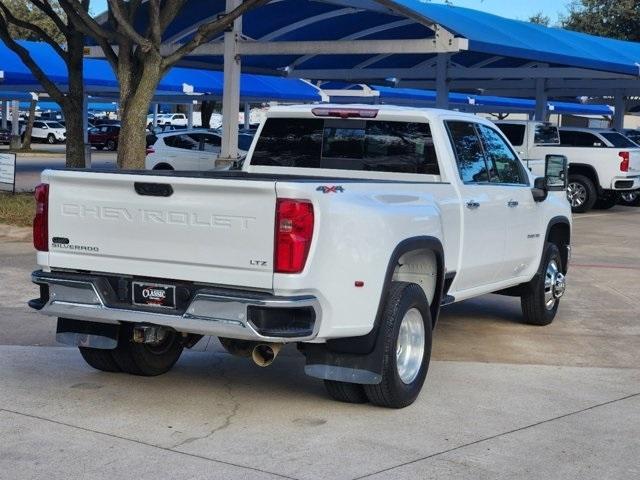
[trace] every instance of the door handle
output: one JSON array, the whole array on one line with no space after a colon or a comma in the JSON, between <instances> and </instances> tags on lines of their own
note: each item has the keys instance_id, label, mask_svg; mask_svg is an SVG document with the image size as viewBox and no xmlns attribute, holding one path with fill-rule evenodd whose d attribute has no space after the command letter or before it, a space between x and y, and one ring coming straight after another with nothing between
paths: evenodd
<instances>
[{"instance_id":1,"label":"door handle","mask_svg":"<svg viewBox=\"0 0 640 480\"><path fill-rule=\"evenodd\" d=\"M519 204L519 202L514 200L509 200L507 204L508 207L513 208L517 207Z\"/></svg>"},{"instance_id":2,"label":"door handle","mask_svg":"<svg viewBox=\"0 0 640 480\"><path fill-rule=\"evenodd\" d=\"M480 203L474 200L471 200L466 203L467 208L472 209L476 209L480 207Z\"/></svg>"}]
</instances>

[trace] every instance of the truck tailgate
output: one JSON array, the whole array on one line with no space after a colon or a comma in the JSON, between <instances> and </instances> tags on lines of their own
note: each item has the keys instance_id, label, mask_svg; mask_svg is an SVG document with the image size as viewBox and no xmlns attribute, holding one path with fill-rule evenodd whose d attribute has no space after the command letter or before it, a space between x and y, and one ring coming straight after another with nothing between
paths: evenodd
<instances>
[{"instance_id":1,"label":"truck tailgate","mask_svg":"<svg viewBox=\"0 0 640 480\"><path fill-rule=\"evenodd\" d=\"M276 194L274 181L127 174L62 171L48 171L43 174L43 181L49 184L49 267L104 272L136 276L193 281L221 285L271 289L273 281L273 250Z\"/></svg>"}]
</instances>

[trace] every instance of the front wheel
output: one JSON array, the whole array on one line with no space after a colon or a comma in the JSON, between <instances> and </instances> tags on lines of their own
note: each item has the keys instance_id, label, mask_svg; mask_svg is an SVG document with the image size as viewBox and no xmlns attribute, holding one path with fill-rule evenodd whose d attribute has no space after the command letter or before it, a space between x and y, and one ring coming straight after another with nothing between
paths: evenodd
<instances>
[{"instance_id":1,"label":"front wheel","mask_svg":"<svg viewBox=\"0 0 640 480\"><path fill-rule=\"evenodd\" d=\"M622 193L620 196L619 204L626 206L631 206L636 207L640 206L640 190Z\"/></svg>"},{"instance_id":2,"label":"front wheel","mask_svg":"<svg viewBox=\"0 0 640 480\"><path fill-rule=\"evenodd\" d=\"M535 278L523 287L523 293L521 297L521 305L525 322L531 325L545 326L552 323L556 315L561 297L565 294L566 284L566 279L563 272L562 261L559 249L555 244L547 243L543 253L542 269Z\"/></svg>"},{"instance_id":3,"label":"front wheel","mask_svg":"<svg viewBox=\"0 0 640 480\"><path fill-rule=\"evenodd\" d=\"M116 142L113 140L108 140L106 143L106 149L109 151L115 151L117 148Z\"/></svg>"},{"instance_id":4,"label":"front wheel","mask_svg":"<svg viewBox=\"0 0 640 480\"><path fill-rule=\"evenodd\" d=\"M411 405L420 393L426 377L431 355L432 337L432 324L428 301L421 287L416 284L404 282L393 282L387 294L379 335L383 337L383 356L382 381L377 385L364 385L365 392L370 402L376 405L392 408L401 408Z\"/></svg>"},{"instance_id":5,"label":"front wheel","mask_svg":"<svg viewBox=\"0 0 640 480\"><path fill-rule=\"evenodd\" d=\"M597 191L593 182L588 177L577 174L575 175L570 175L567 191L567 197L571 206L573 213L585 213L592 209L597 199Z\"/></svg>"}]
</instances>

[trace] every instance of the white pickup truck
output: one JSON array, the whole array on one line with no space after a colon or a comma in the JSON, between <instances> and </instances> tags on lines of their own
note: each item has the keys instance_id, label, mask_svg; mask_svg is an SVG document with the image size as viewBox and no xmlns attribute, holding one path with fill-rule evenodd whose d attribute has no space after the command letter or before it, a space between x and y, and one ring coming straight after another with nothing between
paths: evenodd
<instances>
[{"instance_id":1,"label":"white pickup truck","mask_svg":"<svg viewBox=\"0 0 640 480\"><path fill-rule=\"evenodd\" d=\"M535 175L543 174L545 156L549 154L559 154L567 157L569 162L569 176L568 197L574 213L584 213L595 207L602 209L611 208L618 202L620 193L633 192L640 189L640 148L617 131L601 131L577 128L559 128L548 123L529 121L500 121L495 124L500 128Z\"/></svg>"},{"instance_id":2,"label":"white pickup truck","mask_svg":"<svg viewBox=\"0 0 640 480\"><path fill-rule=\"evenodd\" d=\"M36 192L37 212L34 222L34 240L40 270L33 273L33 281L40 286L40 297L29 304L43 314L58 317L57 339L80 348L83 358L95 369L153 376L169 371L184 349L206 335L217 336L230 353L252 357L260 365L269 365L283 344L295 343L306 358L305 373L324 380L330 396L345 402L367 402L398 409L412 403L421 389L429 366L432 335L442 305L493 292L521 297L524 321L538 326L552 323L564 291L570 251L571 212L566 197L566 158L554 156L547 158L548 176L534 180L495 125L472 115L448 111L391 107L317 105L273 108L261 125L241 171L215 172L45 171Z\"/></svg>"}]
</instances>

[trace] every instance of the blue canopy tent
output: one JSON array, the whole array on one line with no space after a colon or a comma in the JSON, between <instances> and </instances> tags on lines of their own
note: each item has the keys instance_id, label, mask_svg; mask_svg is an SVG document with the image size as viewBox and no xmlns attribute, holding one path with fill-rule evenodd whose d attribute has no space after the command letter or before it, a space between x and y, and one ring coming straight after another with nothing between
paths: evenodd
<instances>
[{"instance_id":1,"label":"blue canopy tent","mask_svg":"<svg viewBox=\"0 0 640 480\"><path fill-rule=\"evenodd\" d=\"M640 94L640 44L602 38L506 19L478 11L415 0L274 0L248 12L226 33L199 48L183 60L186 65L225 70L227 80L223 110L226 118L233 118L237 103L238 87L232 80L240 70L316 80L337 80L379 84L391 81L395 86L435 90L437 107L449 107L449 91L536 99L536 118L546 118L549 97L616 96L616 122L620 124L625 107L625 96ZM199 26L238 5L241 0L190 0L163 34L163 50L168 53L178 48L192 37ZM223 154L235 144L233 125L223 127ZM148 26L148 3L143 2L135 22L142 31ZM105 28L109 28L106 14L97 18ZM100 48L94 45L90 50L94 56L102 56Z\"/></svg>"},{"instance_id":2,"label":"blue canopy tent","mask_svg":"<svg viewBox=\"0 0 640 480\"><path fill-rule=\"evenodd\" d=\"M427 90L404 88L395 88L386 86L355 84L346 84L342 82L327 82L320 85L324 92L332 102L358 102L402 105L424 107L434 107L437 99L437 92L433 90ZM462 111L493 113L531 113L535 111L536 105L536 100L493 96L457 93L449 93L449 107ZM558 114L592 115L599 116L613 116L613 110L610 106L606 105L551 101L547 107L549 111Z\"/></svg>"},{"instance_id":3,"label":"blue canopy tent","mask_svg":"<svg viewBox=\"0 0 640 480\"><path fill-rule=\"evenodd\" d=\"M186 103L196 99L222 98L223 80L223 72L206 71L189 68L174 68L163 79L156 92L156 100L168 103ZM300 102L321 101L321 96L317 88L302 80L251 74L244 74L241 79L241 101L256 102L271 100L286 102ZM3 78L0 82L0 95L7 99L12 93L25 95L29 92L42 92L43 88L17 55L0 42L0 69L3 73ZM84 59L85 87L88 95L105 99L117 99L119 86L110 66L105 60L93 59ZM51 79L64 90L68 83L65 64L48 44L24 41L20 44L26 47L35 60ZM18 100L23 98L11 97Z\"/></svg>"}]
</instances>

